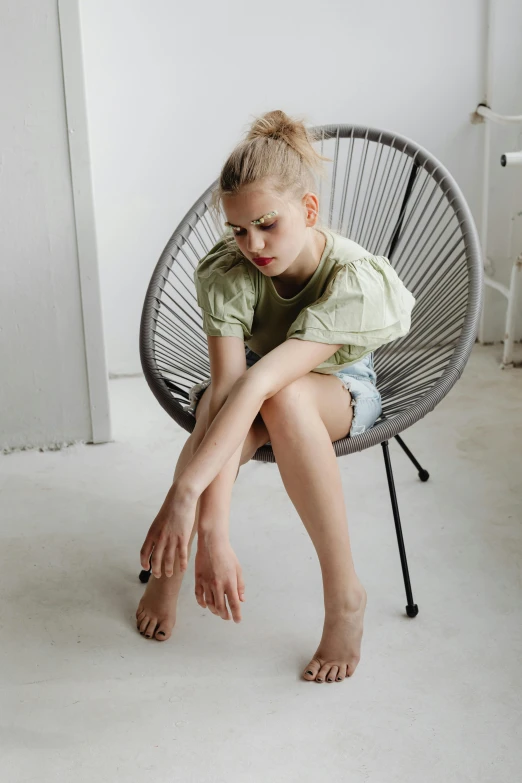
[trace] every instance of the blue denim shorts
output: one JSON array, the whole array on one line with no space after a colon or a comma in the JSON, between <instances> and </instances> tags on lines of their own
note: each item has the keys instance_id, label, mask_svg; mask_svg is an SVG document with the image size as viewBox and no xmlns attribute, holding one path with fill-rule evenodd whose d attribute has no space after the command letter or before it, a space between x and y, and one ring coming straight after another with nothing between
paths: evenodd
<instances>
[{"instance_id":1,"label":"blue denim shorts","mask_svg":"<svg viewBox=\"0 0 522 783\"><path fill-rule=\"evenodd\" d=\"M371 352L361 360L333 374L339 378L344 386L351 394L351 404L354 409L354 413L350 429L349 436L352 437L363 433L374 425L380 416L382 411L381 396L376 385L376 374L374 368L373 355ZM212 379L206 379L189 390L189 404L184 407L186 411L194 415L199 400L210 383ZM261 358L245 345L247 368L251 367Z\"/></svg>"}]
</instances>

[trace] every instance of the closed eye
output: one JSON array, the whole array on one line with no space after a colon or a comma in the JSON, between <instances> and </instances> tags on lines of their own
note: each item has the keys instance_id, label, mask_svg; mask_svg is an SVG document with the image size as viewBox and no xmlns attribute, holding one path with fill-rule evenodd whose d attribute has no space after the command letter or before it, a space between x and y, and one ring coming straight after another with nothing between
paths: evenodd
<instances>
[{"instance_id":1,"label":"closed eye","mask_svg":"<svg viewBox=\"0 0 522 783\"><path fill-rule=\"evenodd\" d=\"M277 222L274 223L269 225L259 225L258 228L259 228L263 231L269 230L273 228L277 225ZM244 229L236 230L233 229L234 236L243 236L244 234Z\"/></svg>"}]
</instances>

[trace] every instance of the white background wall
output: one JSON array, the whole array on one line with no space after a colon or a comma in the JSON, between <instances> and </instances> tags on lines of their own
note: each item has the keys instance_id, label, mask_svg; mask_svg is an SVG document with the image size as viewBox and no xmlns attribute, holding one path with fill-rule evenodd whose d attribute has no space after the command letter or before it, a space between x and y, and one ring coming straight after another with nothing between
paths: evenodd
<instances>
[{"instance_id":1,"label":"white background wall","mask_svg":"<svg viewBox=\"0 0 522 783\"><path fill-rule=\"evenodd\" d=\"M354 0L282 0L274 5L234 0L173 3L169 0L84 0L81 6L101 276L109 369L114 374L139 372L138 333L143 298L155 262L179 220L215 177L229 152L257 113L277 108L306 117L310 124L352 122L390 129L410 137L426 147L450 169L467 198L479 229L483 155L483 126L470 124L470 115L484 98L485 4L482 0L376 0L370 4ZM522 66L522 5L516 0L499 0L493 109L513 114L522 112L521 76ZM505 238L513 209L515 181L519 177L518 206L522 211L522 177L520 169L508 172L497 163L501 152L515 148L520 129L493 131L491 248L498 260L498 278L507 281L510 251ZM499 293L490 298L500 306L487 320L492 338L501 339L505 308Z\"/></svg>"},{"instance_id":2,"label":"white background wall","mask_svg":"<svg viewBox=\"0 0 522 783\"><path fill-rule=\"evenodd\" d=\"M522 149L522 124L507 126L491 124L491 152L488 233L488 255L493 261L495 279L508 286L513 261L522 251L522 167L501 167L499 162L502 152ZM517 0L494 0L494 11L492 41L493 70L490 106L496 112L507 115L522 115L522 3ZM497 292L487 287L485 294L485 340L498 341L503 339L506 308L506 299ZM517 339L522 339L522 296L520 296L517 309L518 313L516 335Z\"/></svg>"},{"instance_id":3,"label":"white background wall","mask_svg":"<svg viewBox=\"0 0 522 783\"><path fill-rule=\"evenodd\" d=\"M0 313L0 449L46 446L90 439L91 429L72 192L65 113L64 92L57 5L56 0L2 0L0 7Z\"/></svg>"},{"instance_id":4,"label":"white background wall","mask_svg":"<svg viewBox=\"0 0 522 783\"><path fill-rule=\"evenodd\" d=\"M303 116L311 124L354 122L387 128L410 137L427 147L450 169L465 194L480 230L483 125L470 125L469 116L484 97L485 0L377 0L370 5L350 0L326 0L319 6L310 0L282 0L273 6L234 0L188 4L159 0L63 0L81 6L97 228L109 366L113 374L139 373L138 334L141 306L153 266L180 218L218 173L223 161L257 113L276 108ZM48 445L90 439L91 426L59 33L57 0L2 0L0 7L0 215L0 448ZM520 169L501 169L499 154L522 147L522 129L493 127L488 249L500 281L508 282L511 261L522 248L522 178ZM497 0L493 46L494 74L491 107L500 113L522 113L522 5L516 0ZM489 339L501 339L505 306L498 292L487 292Z\"/></svg>"}]
</instances>

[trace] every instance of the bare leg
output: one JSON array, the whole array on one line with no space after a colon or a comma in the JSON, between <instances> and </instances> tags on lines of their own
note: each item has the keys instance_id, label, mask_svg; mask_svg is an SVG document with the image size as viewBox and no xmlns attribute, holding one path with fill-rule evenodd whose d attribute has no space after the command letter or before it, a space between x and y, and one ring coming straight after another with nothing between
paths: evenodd
<instances>
[{"instance_id":1,"label":"bare leg","mask_svg":"<svg viewBox=\"0 0 522 783\"><path fill-rule=\"evenodd\" d=\"M159 580L151 574L150 578L136 613L137 627L141 635L163 641L170 637L176 620L176 605L184 574L179 569L179 553L176 553L173 577L167 577L163 574ZM196 409L196 424L193 431L187 440L179 456L174 475L174 480L181 474L199 446L205 434L210 395L206 390ZM262 420L258 416L244 443L240 465L249 461L259 447L268 441L268 434ZM221 514L228 513L232 487L224 487L214 498ZM188 556L190 560L192 543L197 531L201 503L198 501L195 520L188 547ZM216 610L209 604L208 608L216 615Z\"/></svg>"},{"instance_id":2,"label":"bare leg","mask_svg":"<svg viewBox=\"0 0 522 783\"><path fill-rule=\"evenodd\" d=\"M349 538L341 478L332 442L346 435L350 427L353 410L350 405L350 396L336 378L310 373L282 390L264 403L261 409L284 485L310 536L318 555L323 578L325 618L321 643L303 675L305 679L321 682L339 680L353 673L359 662L366 594L355 572Z\"/></svg>"}]
</instances>

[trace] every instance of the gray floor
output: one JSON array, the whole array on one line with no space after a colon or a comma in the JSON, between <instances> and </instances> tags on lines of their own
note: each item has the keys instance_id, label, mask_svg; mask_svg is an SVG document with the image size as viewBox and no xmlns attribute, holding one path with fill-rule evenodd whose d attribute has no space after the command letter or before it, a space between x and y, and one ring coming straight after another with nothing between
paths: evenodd
<instances>
[{"instance_id":1,"label":"gray floor","mask_svg":"<svg viewBox=\"0 0 522 783\"><path fill-rule=\"evenodd\" d=\"M425 485L395 443L391 445L418 618L406 618L404 590L380 447L340 459L356 566L369 595L361 663L354 677L341 683L307 683L298 677L319 643L323 616L321 580L314 548L284 490L276 466L251 462L242 469L234 491L230 535L246 580L242 624L226 623L199 607L194 598L193 554L180 596L177 626L170 641L162 644L140 637L132 619L143 588L137 579L139 546L166 493L185 434L165 415L141 378L111 381L115 443L98 446L75 446L59 452L24 452L0 457L2 526L1 767L5 783L73 781L142 781L147 771L151 780L187 783L359 781L415 783L519 781L522 761L521 680L522 515L521 510L522 370L499 370L500 347L476 347L462 380L435 411L408 431L404 438L432 475Z\"/></svg>"}]
</instances>

